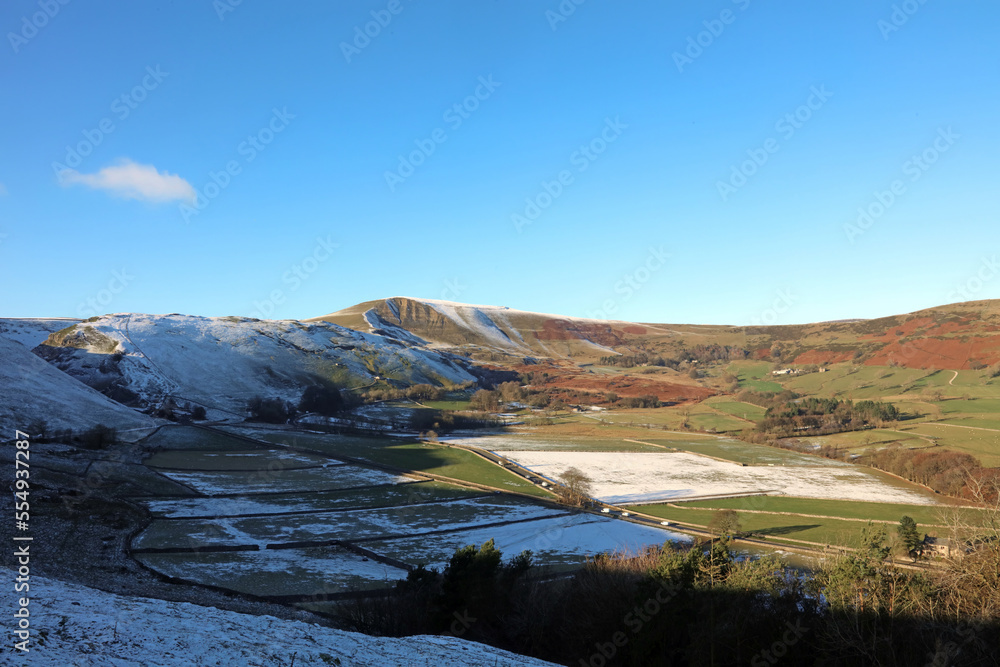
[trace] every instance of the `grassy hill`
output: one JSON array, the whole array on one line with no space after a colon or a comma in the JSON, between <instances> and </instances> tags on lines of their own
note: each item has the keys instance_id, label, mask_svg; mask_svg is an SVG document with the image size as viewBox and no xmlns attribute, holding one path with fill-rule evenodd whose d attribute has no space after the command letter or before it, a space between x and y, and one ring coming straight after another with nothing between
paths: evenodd
<instances>
[{"instance_id":1,"label":"grassy hill","mask_svg":"<svg viewBox=\"0 0 1000 667\"><path fill-rule=\"evenodd\" d=\"M973 370L1000 363L1000 301L978 301L948 305L911 313L870 320L856 320L796 325L746 327L637 323L581 319L521 311L505 307L468 305L439 301L397 297L363 303L316 319L361 331L379 330L391 336L415 337L435 345L458 348L474 355L492 353L498 361L526 356L592 362L609 355L641 352L670 358L705 345L729 346L744 351L745 358L795 365L826 365L850 361L867 366L897 366L914 369Z\"/></svg>"}]
</instances>

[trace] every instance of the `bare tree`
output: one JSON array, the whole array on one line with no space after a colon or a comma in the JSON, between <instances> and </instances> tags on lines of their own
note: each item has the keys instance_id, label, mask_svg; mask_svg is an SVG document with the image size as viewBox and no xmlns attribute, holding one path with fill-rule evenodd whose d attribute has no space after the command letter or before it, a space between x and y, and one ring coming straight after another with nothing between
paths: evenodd
<instances>
[{"instance_id":1,"label":"bare tree","mask_svg":"<svg viewBox=\"0 0 1000 667\"><path fill-rule=\"evenodd\" d=\"M975 509L955 508L950 515L948 548L944 555L944 575L945 609L959 617L970 618L995 618L1000 616L1000 480L993 475L968 475L966 486L979 507Z\"/></svg>"},{"instance_id":2,"label":"bare tree","mask_svg":"<svg viewBox=\"0 0 1000 667\"><path fill-rule=\"evenodd\" d=\"M742 528L739 516L735 510L729 509L721 509L714 513L707 527L712 532L722 536L733 536L737 535L741 532Z\"/></svg>"},{"instance_id":3,"label":"bare tree","mask_svg":"<svg viewBox=\"0 0 1000 667\"><path fill-rule=\"evenodd\" d=\"M564 501L577 505L581 505L592 495L591 480L587 475L575 467L570 467L561 474L559 478L563 485L559 490L560 495Z\"/></svg>"}]
</instances>

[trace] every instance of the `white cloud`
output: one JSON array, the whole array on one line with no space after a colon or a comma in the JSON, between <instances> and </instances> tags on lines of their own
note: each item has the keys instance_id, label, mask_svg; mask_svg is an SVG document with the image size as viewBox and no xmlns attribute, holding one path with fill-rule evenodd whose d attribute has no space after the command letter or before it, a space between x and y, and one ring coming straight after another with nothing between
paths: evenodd
<instances>
[{"instance_id":1,"label":"white cloud","mask_svg":"<svg viewBox=\"0 0 1000 667\"><path fill-rule=\"evenodd\" d=\"M106 190L116 196L128 199L137 199L156 202L166 202L176 200L194 201L196 193L192 185L178 175L158 171L153 165L141 165L124 158L116 165L106 167L93 174L82 174L70 168L60 173L60 180L63 185L82 184L95 189Z\"/></svg>"}]
</instances>

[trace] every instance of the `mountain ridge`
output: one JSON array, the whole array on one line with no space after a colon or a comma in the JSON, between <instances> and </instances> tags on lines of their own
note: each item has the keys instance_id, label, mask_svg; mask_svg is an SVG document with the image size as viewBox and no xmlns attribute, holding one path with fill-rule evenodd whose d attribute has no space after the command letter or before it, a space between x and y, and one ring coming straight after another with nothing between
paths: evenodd
<instances>
[{"instance_id":1,"label":"mountain ridge","mask_svg":"<svg viewBox=\"0 0 1000 667\"><path fill-rule=\"evenodd\" d=\"M1000 300L959 302L881 318L836 320L804 324L741 326L655 323L589 319L525 311L502 306L490 306L408 297L391 297L361 303L308 321L321 321L463 352L475 358L535 357L592 362L606 356L642 351L663 354L705 344L741 347L757 358L771 357L774 344L787 348L778 360L787 358L788 363L825 364L853 360L870 365L892 365L959 370L1000 363Z\"/></svg>"}]
</instances>

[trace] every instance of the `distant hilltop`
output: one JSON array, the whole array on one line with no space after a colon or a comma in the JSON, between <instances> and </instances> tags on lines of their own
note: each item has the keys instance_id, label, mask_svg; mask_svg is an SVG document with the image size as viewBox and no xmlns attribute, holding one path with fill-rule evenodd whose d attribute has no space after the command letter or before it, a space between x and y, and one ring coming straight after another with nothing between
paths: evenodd
<instances>
[{"instance_id":1,"label":"distant hilltop","mask_svg":"<svg viewBox=\"0 0 1000 667\"><path fill-rule=\"evenodd\" d=\"M524 311L502 306L475 305L408 297L392 297L363 303L308 321L325 321L359 331L376 333L416 344L448 348L475 357L514 358L535 357L593 362L607 356L634 354L670 355L699 346L714 345L729 349L731 354L792 364L828 364L850 361L867 365L895 365L912 368L961 370L983 368L1000 362L1000 300L972 301L870 320L849 319L799 325L748 326L634 323L621 321L588 319Z\"/></svg>"}]
</instances>

